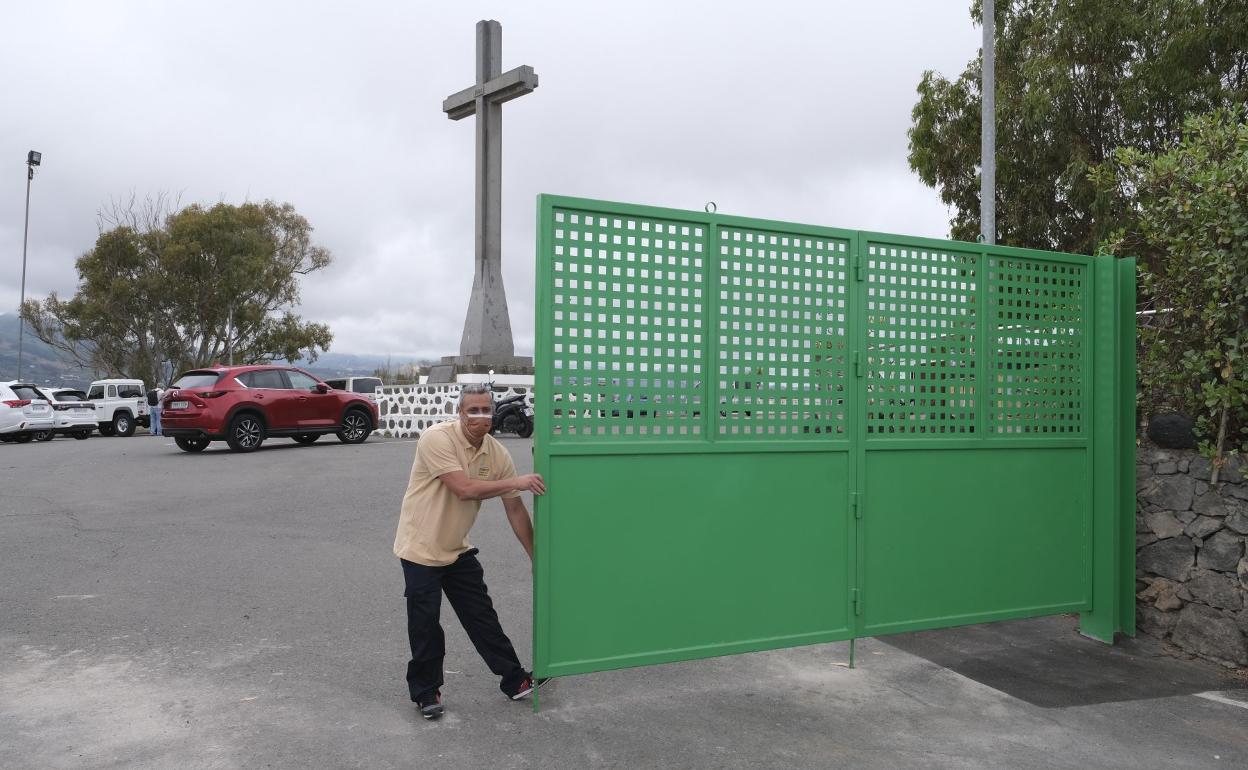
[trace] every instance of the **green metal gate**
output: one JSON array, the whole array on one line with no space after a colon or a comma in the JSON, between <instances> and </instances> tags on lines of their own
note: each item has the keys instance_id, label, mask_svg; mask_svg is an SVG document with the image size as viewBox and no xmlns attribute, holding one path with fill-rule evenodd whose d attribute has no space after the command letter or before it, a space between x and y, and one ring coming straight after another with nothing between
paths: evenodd
<instances>
[{"instance_id":1,"label":"green metal gate","mask_svg":"<svg viewBox=\"0 0 1248 770\"><path fill-rule=\"evenodd\" d=\"M1134 262L549 196L539 197L535 468L547 477L549 493L535 502L534 657L538 676L554 676L1036 615L1079 612L1084 633L1109 642L1116 631L1134 634Z\"/></svg>"}]
</instances>

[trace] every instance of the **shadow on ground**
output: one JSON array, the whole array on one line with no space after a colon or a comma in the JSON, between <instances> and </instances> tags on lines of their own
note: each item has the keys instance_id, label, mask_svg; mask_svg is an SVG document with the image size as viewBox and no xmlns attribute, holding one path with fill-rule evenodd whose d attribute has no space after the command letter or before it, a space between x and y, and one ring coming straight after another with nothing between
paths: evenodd
<instances>
[{"instance_id":1,"label":"shadow on ground","mask_svg":"<svg viewBox=\"0 0 1248 770\"><path fill-rule=\"evenodd\" d=\"M1078 635L1077 617L1066 615L894 635L879 640L1038 707L1055 708L1189 695L1212 690L1248 689L1248 681L1209 663L1172 657L1156 642L1146 637L1123 638L1112 646Z\"/></svg>"}]
</instances>

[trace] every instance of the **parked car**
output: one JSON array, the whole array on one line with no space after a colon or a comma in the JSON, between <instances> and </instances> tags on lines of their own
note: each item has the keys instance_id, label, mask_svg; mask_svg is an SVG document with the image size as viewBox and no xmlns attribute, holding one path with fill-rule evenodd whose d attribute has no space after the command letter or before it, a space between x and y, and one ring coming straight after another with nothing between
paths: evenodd
<instances>
[{"instance_id":1,"label":"parked car","mask_svg":"<svg viewBox=\"0 0 1248 770\"><path fill-rule=\"evenodd\" d=\"M377 389L383 385L381 378L370 377L351 377L327 379L323 381L333 389L358 393L367 396L374 401L378 401Z\"/></svg>"},{"instance_id":2,"label":"parked car","mask_svg":"<svg viewBox=\"0 0 1248 770\"><path fill-rule=\"evenodd\" d=\"M50 440L55 434L68 435L80 440L89 438L97 426L96 411L94 404L87 400L85 391L69 388L53 388L42 386L37 389L49 402L53 410L54 423L51 429L36 434L36 440Z\"/></svg>"},{"instance_id":3,"label":"parked car","mask_svg":"<svg viewBox=\"0 0 1248 770\"><path fill-rule=\"evenodd\" d=\"M224 440L233 451L252 452L267 438L286 437L303 444L310 444L327 434L335 434L342 443L361 444L375 428L379 419L378 406L363 394L333 389L301 369L290 366L262 365L202 369L186 372L171 385L162 401L162 433L173 438L180 448L188 452L201 452L211 441Z\"/></svg>"},{"instance_id":4,"label":"parked car","mask_svg":"<svg viewBox=\"0 0 1248 770\"><path fill-rule=\"evenodd\" d=\"M0 384L0 441L23 443L31 441L37 433L51 429L54 423L53 411L48 401L32 384L12 381Z\"/></svg>"},{"instance_id":5,"label":"parked car","mask_svg":"<svg viewBox=\"0 0 1248 770\"><path fill-rule=\"evenodd\" d=\"M94 404L96 412L96 422L101 435L128 437L134 435L137 425L147 425L149 416L145 393L146 389L142 380L122 379L106 379L93 382L87 392L87 399Z\"/></svg>"}]
</instances>

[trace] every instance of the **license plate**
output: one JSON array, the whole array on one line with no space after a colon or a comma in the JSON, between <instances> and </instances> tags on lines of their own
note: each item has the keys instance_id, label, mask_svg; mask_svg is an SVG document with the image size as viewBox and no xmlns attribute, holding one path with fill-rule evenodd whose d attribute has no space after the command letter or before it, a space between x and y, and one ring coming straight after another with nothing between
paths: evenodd
<instances>
[{"instance_id":1,"label":"license plate","mask_svg":"<svg viewBox=\"0 0 1248 770\"><path fill-rule=\"evenodd\" d=\"M189 408L189 401L174 401L170 403L169 409L184 409Z\"/></svg>"}]
</instances>

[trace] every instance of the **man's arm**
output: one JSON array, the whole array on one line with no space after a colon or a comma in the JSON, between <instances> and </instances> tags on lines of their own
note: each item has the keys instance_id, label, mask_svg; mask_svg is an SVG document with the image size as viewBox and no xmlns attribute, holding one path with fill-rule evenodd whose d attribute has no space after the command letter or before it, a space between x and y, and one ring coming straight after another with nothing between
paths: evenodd
<instances>
[{"instance_id":1,"label":"man's arm","mask_svg":"<svg viewBox=\"0 0 1248 770\"><path fill-rule=\"evenodd\" d=\"M515 535L528 554L531 560L533 555L533 530L529 513L521 498L515 497L513 498L503 498L503 503L507 517Z\"/></svg>"},{"instance_id":2,"label":"man's arm","mask_svg":"<svg viewBox=\"0 0 1248 770\"><path fill-rule=\"evenodd\" d=\"M537 474L530 474L493 481L489 480L473 480L462 470L453 470L439 475L438 479L448 487L454 495L462 500L484 500L515 491L526 491L536 495L544 494L545 486L542 477Z\"/></svg>"}]
</instances>

